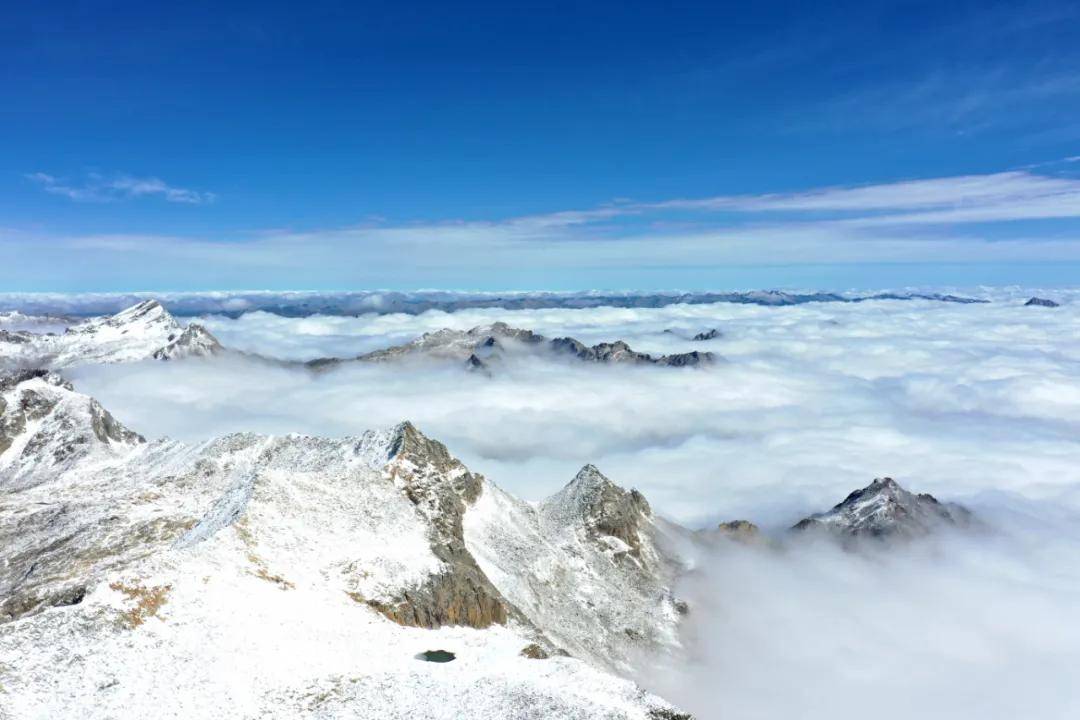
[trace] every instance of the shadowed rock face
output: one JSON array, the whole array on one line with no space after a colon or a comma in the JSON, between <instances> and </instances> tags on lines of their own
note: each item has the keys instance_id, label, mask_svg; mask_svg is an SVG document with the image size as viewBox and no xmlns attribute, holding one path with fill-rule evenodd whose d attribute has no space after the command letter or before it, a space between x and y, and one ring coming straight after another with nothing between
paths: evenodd
<instances>
[{"instance_id":1,"label":"shadowed rock face","mask_svg":"<svg viewBox=\"0 0 1080 720\"><path fill-rule=\"evenodd\" d=\"M1032 306L1052 308L1059 307L1058 303L1052 300L1036 297L1031 297L1025 304L1025 306Z\"/></svg>"},{"instance_id":2,"label":"shadowed rock face","mask_svg":"<svg viewBox=\"0 0 1080 720\"><path fill-rule=\"evenodd\" d=\"M913 537L924 536L942 528L968 525L973 520L970 511L958 505L942 503L929 494L914 494L904 489L890 477L875 480L865 488L853 492L843 501L827 512L810 516L802 520L792 528L797 531L823 531L849 538L864 538Z\"/></svg>"},{"instance_id":3,"label":"shadowed rock face","mask_svg":"<svg viewBox=\"0 0 1080 720\"><path fill-rule=\"evenodd\" d=\"M510 616L523 618L502 596L479 567L465 545L462 521L467 504L473 503L482 491L482 477L470 472L450 454L443 444L425 437L409 422L399 425L391 447L388 470L393 481L429 521L432 552L445 564L447 571L429 578L418 588L408 589L391 601L368 601L372 607L399 624L433 629L445 625L465 625L477 628L506 623Z\"/></svg>"},{"instance_id":4,"label":"shadowed rock face","mask_svg":"<svg viewBox=\"0 0 1080 720\"><path fill-rule=\"evenodd\" d=\"M693 337L693 341L706 341L718 338L722 336L721 330L713 328L706 331L700 332Z\"/></svg>"}]
</instances>

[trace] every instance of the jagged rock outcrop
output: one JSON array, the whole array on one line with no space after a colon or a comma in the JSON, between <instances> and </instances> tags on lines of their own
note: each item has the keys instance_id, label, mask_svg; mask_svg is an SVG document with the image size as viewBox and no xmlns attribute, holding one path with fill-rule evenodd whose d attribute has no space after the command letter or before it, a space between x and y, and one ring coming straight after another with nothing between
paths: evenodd
<instances>
[{"instance_id":1,"label":"jagged rock outcrop","mask_svg":"<svg viewBox=\"0 0 1080 720\"><path fill-rule=\"evenodd\" d=\"M1052 308L1059 307L1059 303L1049 299L1033 297L1024 303L1025 307L1031 306Z\"/></svg>"},{"instance_id":2,"label":"jagged rock outcrop","mask_svg":"<svg viewBox=\"0 0 1080 720\"><path fill-rule=\"evenodd\" d=\"M71 385L57 374L42 370L25 370L0 377L0 490L10 490L44 482L56 474L65 471L99 450L118 448L125 450L144 441L141 436L123 426L94 399L75 393Z\"/></svg>"},{"instance_id":3,"label":"jagged rock outcrop","mask_svg":"<svg viewBox=\"0 0 1080 720\"><path fill-rule=\"evenodd\" d=\"M483 478L470 472L448 452L445 446L424 436L409 422L398 427L390 447L390 461L386 468L393 483L400 488L428 522L432 553L444 564L445 570L431 576L421 586L403 590L400 596L385 600L373 600L368 603L398 624L430 628L446 625L465 625L477 628L506 623L512 613L522 619L487 578L465 546L462 519L467 506L473 503L482 491Z\"/></svg>"},{"instance_id":4,"label":"jagged rock outcrop","mask_svg":"<svg viewBox=\"0 0 1080 720\"><path fill-rule=\"evenodd\" d=\"M930 494L912 494L890 478L875 479L869 486L853 492L829 511L809 516L796 524L792 529L800 532L821 531L847 538L880 538L924 536L942 528L963 527L972 524L972 515L967 509L955 504L940 502Z\"/></svg>"},{"instance_id":5,"label":"jagged rock outcrop","mask_svg":"<svg viewBox=\"0 0 1080 720\"><path fill-rule=\"evenodd\" d=\"M155 351L151 357L158 360L173 360L190 357L207 357L220 354L225 351L220 342L202 325L195 323L190 323L178 337L167 345Z\"/></svg>"},{"instance_id":6,"label":"jagged rock outcrop","mask_svg":"<svg viewBox=\"0 0 1080 720\"><path fill-rule=\"evenodd\" d=\"M716 339L722 337L722 332L716 328L697 333L692 339L695 341L706 341Z\"/></svg>"},{"instance_id":7,"label":"jagged rock outcrop","mask_svg":"<svg viewBox=\"0 0 1080 720\"><path fill-rule=\"evenodd\" d=\"M755 544L763 541L759 527L753 523L746 520L737 520L719 523L715 531L718 535L727 539L746 544Z\"/></svg>"},{"instance_id":8,"label":"jagged rock outcrop","mask_svg":"<svg viewBox=\"0 0 1080 720\"><path fill-rule=\"evenodd\" d=\"M625 544L625 550L616 543L617 553L625 552L636 558L641 558L643 540L641 535L642 527L650 521L652 514L650 506L642 494L635 490L627 491L615 485L594 466L590 464L583 467L570 483L544 503L542 513L544 521L553 525L565 525L579 524L590 537L610 542L607 538L613 538Z\"/></svg>"},{"instance_id":9,"label":"jagged rock outcrop","mask_svg":"<svg viewBox=\"0 0 1080 720\"><path fill-rule=\"evenodd\" d=\"M540 628L556 646L608 668L627 669L626 658L643 653L671 653L679 647L678 625L686 606L670 590L681 566L670 552L666 526L657 522L642 494L618 487L591 465L583 468L567 486L537 506L519 501L494 487L488 487L465 516L465 541L482 568L509 601Z\"/></svg>"},{"instance_id":10,"label":"jagged rock outcrop","mask_svg":"<svg viewBox=\"0 0 1080 720\"><path fill-rule=\"evenodd\" d=\"M413 358L423 358L460 361L470 370L489 371L494 363L529 354L544 353L556 356L569 356L585 362L604 363L648 364L676 367L706 365L717 360L712 353L696 351L677 354L655 356L635 351L622 341L589 346L573 338L565 337L549 339L530 330L514 328L503 322L497 322L490 325L480 326L464 331L445 329L425 334L411 342L361 355L351 361L370 362L385 362ZM306 363L312 369L325 369L350 361L336 358L321 358Z\"/></svg>"}]
</instances>

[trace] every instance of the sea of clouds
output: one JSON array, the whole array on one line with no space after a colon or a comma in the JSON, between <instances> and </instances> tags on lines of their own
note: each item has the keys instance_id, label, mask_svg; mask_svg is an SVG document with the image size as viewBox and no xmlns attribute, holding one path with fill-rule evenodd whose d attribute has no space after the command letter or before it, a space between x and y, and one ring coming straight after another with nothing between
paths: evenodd
<instances>
[{"instance_id":1,"label":"sea of clouds","mask_svg":"<svg viewBox=\"0 0 1080 720\"><path fill-rule=\"evenodd\" d=\"M911 489L969 505L991 529L978 537L946 537L884 552L849 553L818 545L781 549L725 547L702 553L678 592L690 600L686 662L642 673L642 682L705 718L1063 718L1080 716L1080 468L1080 302L1052 309L1021 306L1028 293L1008 291L986 305L960 305L920 300L768 307L723 304L637 309L475 310L287 319L260 311L239 316L209 315L201 319L227 347L290 360L357 355L444 327L465 328L500 320L551 336L572 336L589 343L621 339L650 354L710 349L724 360L708 368L602 366L540 358L505 363L487 377L452 363L350 364L323 374L236 357L195 361L83 367L68 373L79 389L95 396L127 425L147 435L193 440L235 431L348 435L410 419L470 465L513 493L534 501L556 491L585 463L594 463L618 484L641 489L657 512L696 528L739 517L754 520L776 537L801 516L827 508L875 477L890 475ZM714 327L724 334L717 341L693 342L692 335Z\"/></svg>"}]
</instances>

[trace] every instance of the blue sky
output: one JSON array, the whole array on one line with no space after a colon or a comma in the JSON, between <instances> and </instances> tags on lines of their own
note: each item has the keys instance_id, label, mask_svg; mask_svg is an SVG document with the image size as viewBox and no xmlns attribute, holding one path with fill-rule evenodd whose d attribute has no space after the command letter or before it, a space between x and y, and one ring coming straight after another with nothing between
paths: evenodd
<instances>
[{"instance_id":1,"label":"blue sky","mask_svg":"<svg viewBox=\"0 0 1080 720\"><path fill-rule=\"evenodd\" d=\"M818 287L993 283L1070 284L1080 260L1080 5L1068 2L865 2L547 4L511 7L507 4L323 3L26 3L9 9L0 33L0 285L12 291L431 288L504 289Z\"/></svg>"}]
</instances>

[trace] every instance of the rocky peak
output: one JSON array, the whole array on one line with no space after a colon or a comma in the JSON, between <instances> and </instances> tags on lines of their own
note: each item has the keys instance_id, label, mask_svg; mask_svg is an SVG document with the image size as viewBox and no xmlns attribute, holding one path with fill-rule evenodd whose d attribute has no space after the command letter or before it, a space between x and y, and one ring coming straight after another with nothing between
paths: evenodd
<instances>
[{"instance_id":1,"label":"rocky peak","mask_svg":"<svg viewBox=\"0 0 1080 720\"><path fill-rule=\"evenodd\" d=\"M640 557L642 545L641 531L644 525L650 521L652 514L650 506L642 494L636 490L628 491L614 484L593 465L587 464L579 471L573 480L558 493L544 502L542 512L548 522L559 525L583 527L591 536L616 538L627 546L631 555Z\"/></svg>"},{"instance_id":2,"label":"rocky peak","mask_svg":"<svg viewBox=\"0 0 1080 720\"><path fill-rule=\"evenodd\" d=\"M1024 303L1025 307L1030 306L1045 307L1050 308L1059 307L1059 303L1049 299L1033 297Z\"/></svg>"},{"instance_id":3,"label":"rocky peak","mask_svg":"<svg viewBox=\"0 0 1080 720\"><path fill-rule=\"evenodd\" d=\"M107 328L117 329L127 332L135 330L162 330L180 332L182 328L175 319L157 300L148 299L108 317L91 319L70 328L66 332L70 334L92 334Z\"/></svg>"},{"instance_id":4,"label":"rocky peak","mask_svg":"<svg viewBox=\"0 0 1080 720\"><path fill-rule=\"evenodd\" d=\"M159 360L171 360L189 357L206 357L219 354L225 350L220 342L201 324L190 323L178 337L167 345L154 352L153 357Z\"/></svg>"},{"instance_id":5,"label":"rocky peak","mask_svg":"<svg viewBox=\"0 0 1080 720\"><path fill-rule=\"evenodd\" d=\"M942 503L931 495L911 493L890 477L876 479L864 488L852 492L841 502L828 511L810 516L797 523L793 529L800 531L813 530L824 530L849 537L880 537L899 536L914 537L928 534L943 527L966 525L972 517L969 511L959 505Z\"/></svg>"},{"instance_id":6,"label":"rocky peak","mask_svg":"<svg viewBox=\"0 0 1080 720\"><path fill-rule=\"evenodd\" d=\"M760 542L762 538L759 527L755 524L746 520L737 520L719 523L715 532L724 538L746 544L752 544Z\"/></svg>"},{"instance_id":7,"label":"rocky peak","mask_svg":"<svg viewBox=\"0 0 1080 720\"><path fill-rule=\"evenodd\" d=\"M67 467L97 449L115 444L125 446L146 442L141 436L127 429L94 399L74 391L72 385L57 374L42 370L27 370L0 378L0 486L28 486L51 479L59 469Z\"/></svg>"},{"instance_id":8,"label":"rocky peak","mask_svg":"<svg viewBox=\"0 0 1080 720\"><path fill-rule=\"evenodd\" d=\"M421 587L411 589L393 600L369 602L372 607L399 624L423 627L438 627L442 625L468 625L481 628L494 624L504 624L512 616L521 619L520 614L491 583L465 545L463 519L467 505L474 503L482 491L483 477L472 473L439 442L426 437L410 422L404 421L393 429L388 447L386 471L390 478L428 522L431 551L444 565L444 572L430 577Z\"/></svg>"}]
</instances>

